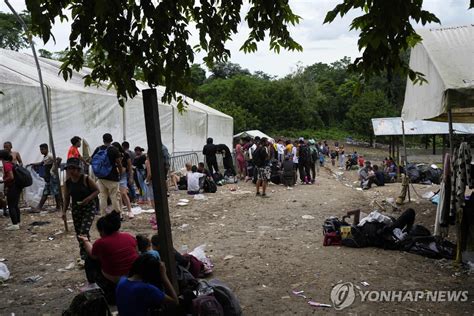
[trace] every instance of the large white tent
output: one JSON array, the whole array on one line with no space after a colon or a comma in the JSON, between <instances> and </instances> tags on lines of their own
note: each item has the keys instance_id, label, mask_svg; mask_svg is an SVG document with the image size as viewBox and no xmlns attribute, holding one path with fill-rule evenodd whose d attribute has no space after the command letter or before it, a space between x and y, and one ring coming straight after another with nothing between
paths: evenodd
<instances>
[{"instance_id":1,"label":"large white tent","mask_svg":"<svg viewBox=\"0 0 474 316\"><path fill-rule=\"evenodd\" d=\"M103 87L84 87L82 78L90 69L85 69L80 73L74 72L72 78L66 82L59 74L60 62L41 58L40 63L44 82L46 86L56 152L59 157L65 157L70 143L70 138L77 135L85 139L93 149L101 143L101 135L107 132L111 133L116 141L128 140L132 147L137 145L147 148L147 143L143 110L143 101L140 93L133 99L128 100L124 108L119 107L114 89L108 90ZM24 161L29 162L37 161L40 157L38 145L42 143L48 143L48 135L37 72L33 57L27 54L0 49L0 89L3 93L0 97L0 142L11 141L15 150L21 153ZM168 148L170 152L176 154L201 151L207 137L213 137L216 143L222 143L232 147L233 125L233 118L198 102L183 96L187 103L185 112L181 114L177 109L177 103L165 104L159 101L160 122L163 142ZM157 87L159 100L164 93L164 87ZM139 83L140 90L148 88L145 84Z\"/></svg>"},{"instance_id":2,"label":"large white tent","mask_svg":"<svg viewBox=\"0 0 474 316\"><path fill-rule=\"evenodd\" d=\"M449 124L445 122L439 122L420 120L406 122L404 123L405 135L440 135L449 134ZM371 120L375 136L394 136L403 134L402 123L402 119L399 117L390 117L388 118L374 118ZM454 123L453 126L454 133L459 134L474 134L474 124L462 123Z\"/></svg>"},{"instance_id":3,"label":"large white tent","mask_svg":"<svg viewBox=\"0 0 474 316\"><path fill-rule=\"evenodd\" d=\"M411 50L409 68L424 74L428 82L421 85L415 84L408 79L407 82L402 117L403 121L411 121L423 119L429 119L443 121L447 121L447 112L451 109L453 122L474 122L474 25L465 26L416 30L422 38L422 42L418 44Z\"/></svg>"}]
</instances>

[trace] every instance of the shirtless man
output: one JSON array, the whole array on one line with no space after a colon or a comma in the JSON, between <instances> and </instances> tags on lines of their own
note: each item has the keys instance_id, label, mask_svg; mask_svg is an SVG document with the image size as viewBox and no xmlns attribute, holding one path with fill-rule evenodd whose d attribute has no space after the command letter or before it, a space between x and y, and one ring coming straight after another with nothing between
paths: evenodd
<instances>
[{"instance_id":1,"label":"shirtless man","mask_svg":"<svg viewBox=\"0 0 474 316\"><path fill-rule=\"evenodd\" d=\"M9 152L13 159L12 161L15 165L16 164L22 165L23 163L19 152L13 151L12 150L12 144L10 141L6 141L3 146L5 150Z\"/></svg>"}]
</instances>

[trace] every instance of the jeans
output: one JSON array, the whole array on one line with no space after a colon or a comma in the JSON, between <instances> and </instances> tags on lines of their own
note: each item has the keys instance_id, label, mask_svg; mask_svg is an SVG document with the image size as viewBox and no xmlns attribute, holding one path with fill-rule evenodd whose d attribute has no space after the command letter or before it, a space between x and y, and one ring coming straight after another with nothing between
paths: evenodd
<instances>
[{"instance_id":1,"label":"jeans","mask_svg":"<svg viewBox=\"0 0 474 316\"><path fill-rule=\"evenodd\" d=\"M136 173L138 181L141 191L141 195L143 199L145 199L147 195L147 186L145 183L145 178L146 180L145 174L145 170L143 169L136 169Z\"/></svg>"},{"instance_id":2,"label":"jeans","mask_svg":"<svg viewBox=\"0 0 474 316\"><path fill-rule=\"evenodd\" d=\"M18 207L20 197L22 190L19 188L14 184L12 186L7 188L7 201L10 217L13 225L16 225L20 223L20 212L19 205Z\"/></svg>"}]
</instances>

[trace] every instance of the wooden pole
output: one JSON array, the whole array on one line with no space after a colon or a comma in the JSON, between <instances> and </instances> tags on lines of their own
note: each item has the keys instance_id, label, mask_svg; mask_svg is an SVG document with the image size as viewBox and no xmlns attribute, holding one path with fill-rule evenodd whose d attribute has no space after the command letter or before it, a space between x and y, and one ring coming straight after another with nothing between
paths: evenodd
<instances>
[{"instance_id":1,"label":"wooden pole","mask_svg":"<svg viewBox=\"0 0 474 316\"><path fill-rule=\"evenodd\" d=\"M143 99L145 122L148 146L148 155L150 163L152 178L153 195L155 203L155 213L157 221L161 260L165 263L168 275L177 293L178 287L176 273L176 267L170 220L166 186L164 159L162 152L162 144L158 105L156 89L147 89L142 91Z\"/></svg>"},{"instance_id":2,"label":"wooden pole","mask_svg":"<svg viewBox=\"0 0 474 316\"><path fill-rule=\"evenodd\" d=\"M434 134L432 139L433 145L433 155L436 155L436 135Z\"/></svg>"}]
</instances>

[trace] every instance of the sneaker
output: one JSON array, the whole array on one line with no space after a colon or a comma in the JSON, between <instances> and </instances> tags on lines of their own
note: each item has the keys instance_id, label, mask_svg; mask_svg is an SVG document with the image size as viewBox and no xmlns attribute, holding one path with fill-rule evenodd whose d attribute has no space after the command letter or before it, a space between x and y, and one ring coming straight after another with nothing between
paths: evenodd
<instances>
[{"instance_id":1,"label":"sneaker","mask_svg":"<svg viewBox=\"0 0 474 316\"><path fill-rule=\"evenodd\" d=\"M20 228L19 224L15 224L17 225L11 225L5 228L5 230L10 231L20 230Z\"/></svg>"},{"instance_id":2,"label":"sneaker","mask_svg":"<svg viewBox=\"0 0 474 316\"><path fill-rule=\"evenodd\" d=\"M259 191L258 193L257 191L256 196L260 196L261 195Z\"/></svg>"}]
</instances>

